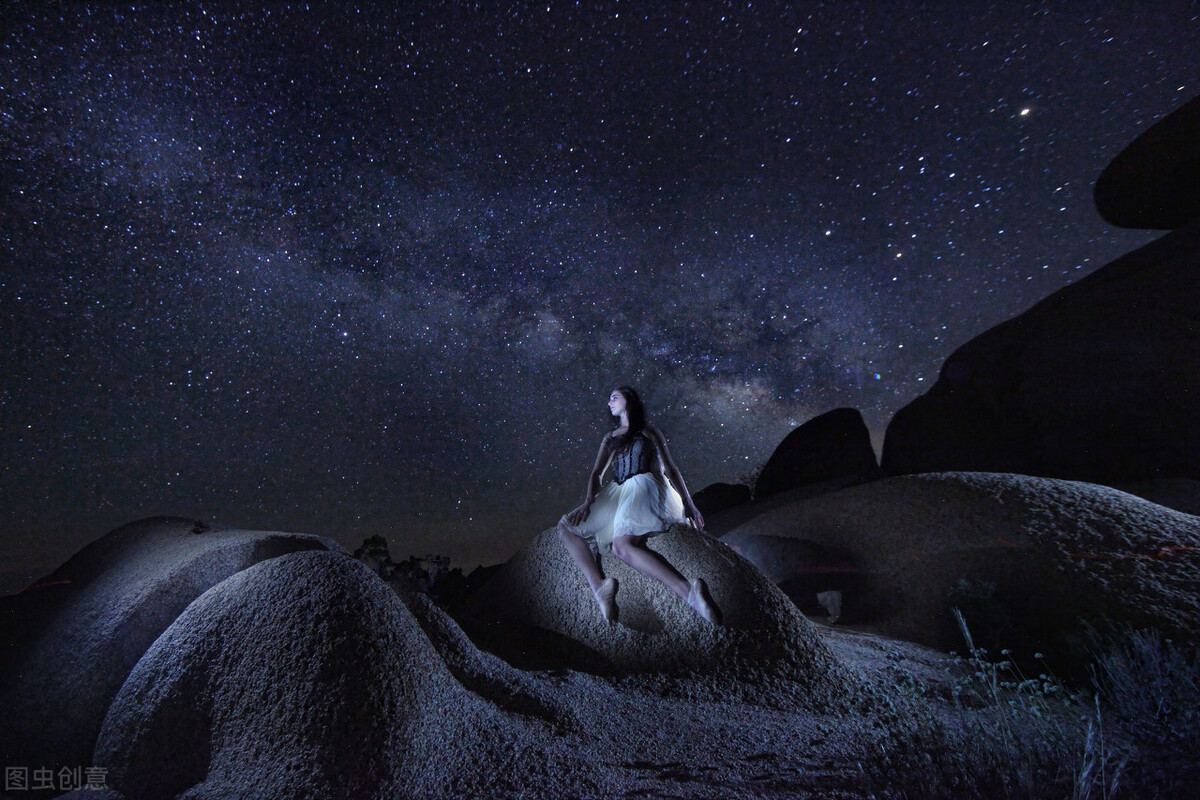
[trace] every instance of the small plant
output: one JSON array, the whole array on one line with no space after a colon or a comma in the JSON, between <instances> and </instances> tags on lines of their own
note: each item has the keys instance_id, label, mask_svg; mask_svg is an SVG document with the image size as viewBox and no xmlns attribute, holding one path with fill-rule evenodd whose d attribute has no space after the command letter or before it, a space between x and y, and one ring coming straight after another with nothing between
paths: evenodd
<instances>
[{"instance_id":1,"label":"small plant","mask_svg":"<svg viewBox=\"0 0 1200 800\"><path fill-rule=\"evenodd\" d=\"M1094 634L1095 659L1091 670L1093 681L1112 721L1134 748L1126 780L1136 795L1167 797L1193 796L1200 777L1200 649L1179 645L1154 630L1127 630L1103 637Z\"/></svg>"},{"instance_id":2,"label":"small plant","mask_svg":"<svg viewBox=\"0 0 1200 800\"><path fill-rule=\"evenodd\" d=\"M1112 798L1117 788L1122 764L1109 750L1097 703L1075 691L1055 676L1038 653L1035 658L1045 669L1035 677L1024 674L1006 649L1000 652L1000 661L991 660L986 650L976 646L964 617L955 610L968 655L957 659L962 672L952 689L949 703L927 696L916 680L898 678L891 690L894 700L878 705L887 729L879 739L874 778L890 793L909 798L976 797L999 798Z\"/></svg>"},{"instance_id":3,"label":"small plant","mask_svg":"<svg viewBox=\"0 0 1200 800\"><path fill-rule=\"evenodd\" d=\"M968 671L955 687L955 699L963 712L962 721L978 743L976 757L994 768L1000 796L1056 796L1091 797L1094 783L1090 776L1096 771L1083 768L1089 757L1089 730L1095 743L1097 723L1087 717L1082 699L1054 675L1039 652L1033 658L1046 669L1035 677L1027 676L1012 659L1010 650L1000 651L1001 661L991 661L985 649L976 647L963 614L955 608L955 616L969 651L963 662ZM1088 774L1087 786L1079 779Z\"/></svg>"},{"instance_id":4,"label":"small plant","mask_svg":"<svg viewBox=\"0 0 1200 800\"><path fill-rule=\"evenodd\" d=\"M962 614L972 620L972 624L981 641L990 644L1011 643L1023 633L1019 617L1015 616L1010 601L1002 595L995 581L961 578L947 591L947 602L951 608L961 610Z\"/></svg>"}]
</instances>

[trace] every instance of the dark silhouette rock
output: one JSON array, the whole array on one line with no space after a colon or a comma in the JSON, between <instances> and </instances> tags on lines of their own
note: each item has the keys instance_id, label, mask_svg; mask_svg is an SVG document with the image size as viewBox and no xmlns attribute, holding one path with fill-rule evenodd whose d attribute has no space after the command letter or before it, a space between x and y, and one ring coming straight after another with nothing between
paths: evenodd
<instances>
[{"instance_id":1,"label":"dark silhouette rock","mask_svg":"<svg viewBox=\"0 0 1200 800\"><path fill-rule=\"evenodd\" d=\"M1200 391L1200 219L1104 267L962 346L945 363L932 390L899 411L888 426L883 452L883 471L892 475L953 470L994 471L1082 480L1110 485L1173 477L1200 478L1200 417L1195 410Z\"/></svg>"},{"instance_id":2,"label":"dark silhouette rock","mask_svg":"<svg viewBox=\"0 0 1200 800\"><path fill-rule=\"evenodd\" d=\"M1121 227L1140 229L1177 229L1200 217L1200 98L1195 98L1156 123L1118 154L1102 173L1096 183L1094 194L1099 213L1110 223Z\"/></svg>"},{"instance_id":3,"label":"dark silhouette rock","mask_svg":"<svg viewBox=\"0 0 1200 800\"><path fill-rule=\"evenodd\" d=\"M693 494L693 501L705 516L742 505L749 502L751 498L751 488L743 484L714 483Z\"/></svg>"},{"instance_id":4,"label":"dark silhouette rock","mask_svg":"<svg viewBox=\"0 0 1200 800\"><path fill-rule=\"evenodd\" d=\"M5 616L12 620L0 682L0 707L5 710L5 723L0 726L0 750L11 764L91 764L92 748L108 705L142 654L194 598L229 576L260 561L300 550L341 550L340 544L323 537L288 533L211 529L191 519L157 517L133 523L114 530L87 546L43 580L51 591L33 590L7 599Z\"/></svg>"},{"instance_id":5,"label":"dark silhouette rock","mask_svg":"<svg viewBox=\"0 0 1200 800\"><path fill-rule=\"evenodd\" d=\"M1097 183L1097 200L1102 214L1113 223L1135 227L1176 228L1173 232L1105 266L962 346L945 362L935 386L896 414L887 429L882 460L884 472L892 475L952 470L998 471L1080 480L1115 485L1165 478L1200 478L1200 416L1194 412L1200 391L1200 211L1200 97L1154 126L1116 158Z\"/></svg>"},{"instance_id":6,"label":"dark silhouette rock","mask_svg":"<svg viewBox=\"0 0 1200 800\"><path fill-rule=\"evenodd\" d=\"M778 506L817 496L834 492L853 486L861 485L864 481L857 476L844 476L839 478L806 485L793 489L778 493L766 498L756 500L705 516L705 531L719 538L753 518Z\"/></svg>"},{"instance_id":7,"label":"dark silhouette rock","mask_svg":"<svg viewBox=\"0 0 1200 800\"><path fill-rule=\"evenodd\" d=\"M754 488L754 499L761 499L790 489L853 475L863 480L877 479L881 474L870 439L870 435L859 410L841 407L812 419L790 432L775 450L762 469Z\"/></svg>"},{"instance_id":8,"label":"dark silhouette rock","mask_svg":"<svg viewBox=\"0 0 1200 800\"><path fill-rule=\"evenodd\" d=\"M860 568L866 596L859 602L873 626L884 634L944 649L962 648L962 640L951 609L962 609L979 644L998 652L999 648L1046 653L1053 664L1081 669L1091 656L1074 648L1087 623L1100 624L1105 620L1161 630L1181 641L1200 642L1200 599L1194 579L1200 569L1200 520L1105 486L1024 476L982 473L946 473L890 478L782 507L757 517L724 537L734 544L756 537L792 538L849 553Z\"/></svg>"},{"instance_id":9,"label":"dark silhouette rock","mask_svg":"<svg viewBox=\"0 0 1200 800\"><path fill-rule=\"evenodd\" d=\"M682 524L650 540L648 546L660 553L686 577L704 577L724 615L724 626L710 625L658 581L644 577L608 553L601 564L606 575L617 578L620 622L612 626L603 619L590 589L553 528L542 533L521 550L459 609L458 617L472 638L491 630L490 639L511 649L530 646L530 637L544 631L560 645L573 641L576 661L596 671L614 671L620 674L700 674L727 693L741 694L779 703L823 704L838 700L850 684L817 634L817 630L760 571L716 539Z\"/></svg>"}]
</instances>

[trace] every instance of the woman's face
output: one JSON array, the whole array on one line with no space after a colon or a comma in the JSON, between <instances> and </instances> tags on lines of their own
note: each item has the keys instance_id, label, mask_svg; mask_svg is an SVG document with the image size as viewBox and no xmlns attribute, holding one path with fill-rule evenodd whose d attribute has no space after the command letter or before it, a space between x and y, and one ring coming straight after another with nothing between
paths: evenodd
<instances>
[{"instance_id":1,"label":"woman's face","mask_svg":"<svg viewBox=\"0 0 1200 800\"><path fill-rule=\"evenodd\" d=\"M626 410L627 401L620 391L613 390L608 401L608 405L611 414L615 417L619 417L622 412Z\"/></svg>"}]
</instances>

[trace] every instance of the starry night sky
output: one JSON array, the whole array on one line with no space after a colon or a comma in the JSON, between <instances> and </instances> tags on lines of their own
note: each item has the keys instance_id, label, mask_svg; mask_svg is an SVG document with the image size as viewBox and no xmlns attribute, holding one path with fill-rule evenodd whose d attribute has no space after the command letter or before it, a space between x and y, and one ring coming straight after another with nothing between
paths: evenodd
<instances>
[{"instance_id":1,"label":"starry night sky","mask_svg":"<svg viewBox=\"0 0 1200 800\"><path fill-rule=\"evenodd\" d=\"M580 501L614 384L638 385L693 491L756 469L791 428L837 406L860 408L879 447L889 416L931 386L945 357L969 339L1158 234L1108 228L1093 209L1091 186L1106 162L1150 124L1198 92L1200 12L1195 2L896 3L546 2L538 3L394 3L376 7L312 3L5 3L0 15L0 183L4 367L0 395L0 544L9 591L42 574L111 527L154 513L194 515L219 524L331 534L352 548L368 534L386 535L394 556L439 551L464 566L501 561Z\"/></svg>"}]
</instances>

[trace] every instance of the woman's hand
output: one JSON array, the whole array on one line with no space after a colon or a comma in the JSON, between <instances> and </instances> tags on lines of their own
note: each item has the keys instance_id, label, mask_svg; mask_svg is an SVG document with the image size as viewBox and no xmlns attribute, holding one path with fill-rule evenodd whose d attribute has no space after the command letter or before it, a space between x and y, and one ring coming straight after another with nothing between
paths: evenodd
<instances>
[{"instance_id":1,"label":"woman's hand","mask_svg":"<svg viewBox=\"0 0 1200 800\"><path fill-rule=\"evenodd\" d=\"M686 516L691 519L698 530L703 530L705 525L703 516L697 506L689 500L689 501L685 511Z\"/></svg>"},{"instance_id":2,"label":"woman's hand","mask_svg":"<svg viewBox=\"0 0 1200 800\"><path fill-rule=\"evenodd\" d=\"M585 521L590 514L590 510L591 500L587 500L582 504L567 515L567 521L572 525L578 525Z\"/></svg>"}]
</instances>

